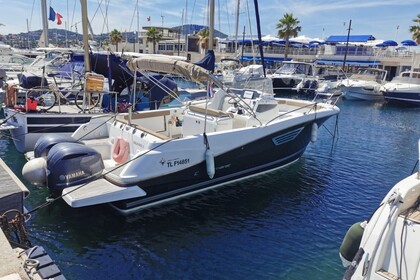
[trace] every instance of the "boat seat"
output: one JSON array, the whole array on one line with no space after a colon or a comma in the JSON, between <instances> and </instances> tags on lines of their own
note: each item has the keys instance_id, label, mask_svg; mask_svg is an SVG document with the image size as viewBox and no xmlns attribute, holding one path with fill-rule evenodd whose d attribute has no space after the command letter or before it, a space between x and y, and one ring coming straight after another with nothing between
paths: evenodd
<instances>
[{"instance_id":1,"label":"boat seat","mask_svg":"<svg viewBox=\"0 0 420 280\"><path fill-rule=\"evenodd\" d=\"M227 96L225 92L221 89L220 89L213 95L215 96L211 99L211 103L208 105L208 109L209 108L217 110L221 110L223 106L225 97Z\"/></svg>"},{"instance_id":2,"label":"boat seat","mask_svg":"<svg viewBox=\"0 0 420 280\"><path fill-rule=\"evenodd\" d=\"M205 108L194 105L190 105L189 108L189 110L193 112L202 114L214 117L228 117L233 118L233 114L232 113L228 113L223 111L210 108Z\"/></svg>"}]
</instances>

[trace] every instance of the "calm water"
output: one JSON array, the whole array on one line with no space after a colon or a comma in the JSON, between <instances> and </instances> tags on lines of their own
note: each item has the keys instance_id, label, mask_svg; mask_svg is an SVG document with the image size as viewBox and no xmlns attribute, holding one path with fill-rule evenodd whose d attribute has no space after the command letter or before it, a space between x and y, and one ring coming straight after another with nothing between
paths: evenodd
<instances>
[{"instance_id":1,"label":"calm water","mask_svg":"<svg viewBox=\"0 0 420 280\"><path fill-rule=\"evenodd\" d=\"M367 218L394 184L411 173L417 158L417 142L420 137L420 108L398 108L380 104L344 101L337 103L342 110L338 119L338 139L334 146L332 137L327 130L333 132L336 118L331 119L319 131L318 142L309 145L303 157L299 161L284 169L239 183L212 190L196 196L146 210L133 216L122 217L107 206L73 209L61 201L37 211L28 225L29 233L33 244L44 246L68 279L341 279L344 271L338 256L338 250L342 239L349 226L353 223ZM19 177L24 160L23 156L16 153L13 144L5 136L0 141L0 155ZM28 186L32 193L25 203L29 210L44 202L48 194L46 190Z\"/></svg>"}]
</instances>

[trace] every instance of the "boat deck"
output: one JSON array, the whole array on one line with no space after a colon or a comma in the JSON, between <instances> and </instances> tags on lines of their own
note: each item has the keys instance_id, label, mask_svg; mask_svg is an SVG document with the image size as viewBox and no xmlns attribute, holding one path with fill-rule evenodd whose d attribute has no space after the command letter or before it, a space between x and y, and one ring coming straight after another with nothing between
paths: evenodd
<instances>
[{"instance_id":1,"label":"boat deck","mask_svg":"<svg viewBox=\"0 0 420 280\"><path fill-rule=\"evenodd\" d=\"M408 220L415 222L420 224L420 212L417 208L415 211L409 213L407 217ZM403 215L402 215L403 217L405 216Z\"/></svg>"},{"instance_id":2,"label":"boat deck","mask_svg":"<svg viewBox=\"0 0 420 280\"><path fill-rule=\"evenodd\" d=\"M389 272L382 269L378 271L377 272L377 273L386 279L391 280L399 280L401 279L397 276Z\"/></svg>"}]
</instances>

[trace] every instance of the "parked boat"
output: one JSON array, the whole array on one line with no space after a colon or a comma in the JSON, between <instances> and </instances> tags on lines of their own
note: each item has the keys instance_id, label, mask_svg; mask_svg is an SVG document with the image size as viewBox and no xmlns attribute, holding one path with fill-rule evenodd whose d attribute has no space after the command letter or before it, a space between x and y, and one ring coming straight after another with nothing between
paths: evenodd
<instances>
[{"instance_id":1,"label":"parked boat","mask_svg":"<svg viewBox=\"0 0 420 280\"><path fill-rule=\"evenodd\" d=\"M379 101L383 100L383 95L381 91L381 86L385 84L387 71L385 70L374 68L366 68L364 69L360 69L357 74L353 74L347 79L343 80L341 90L343 94L343 98L350 100Z\"/></svg>"},{"instance_id":2,"label":"parked boat","mask_svg":"<svg viewBox=\"0 0 420 280\"><path fill-rule=\"evenodd\" d=\"M317 76L318 78L317 82L317 86L314 93L316 98L331 98L336 99L340 98L342 94L340 90L341 84L346 77L345 73L342 71L341 67L325 65L317 65ZM313 91L313 89L310 90Z\"/></svg>"},{"instance_id":3,"label":"parked boat","mask_svg":"<svg viewBox=\"0 0 420 280\"><path fill-rule=\"evenodd\" d=\"M36 101L26 95L36 92L36 88L46 88L40 86L44 81L42 77L30 76L22 78L22 89L11 83L6 90L3 110L5 117L0 126L0 130L8 130L17 150L22 153L34 150L36 142L41 135L48 134L56 134L71 135L80 125L89 121L92 117L102 115L110 115L128 110L128 104L132 105L133 110L157 110L163 102L168 103L178 96L176 83L161 75L155 75L150 79L143 78L137 80L136 95L130 87L134 80L132 72L125 66L125 62L119 57L112 54L90 54L95 73L101 74L97 77L103 77L97 82L93 81L93 91L85 87L88 81L82 81L65 88L58 89L59 85L41 91ZM85 94L95 94L95 103L85 107L77 96L81 97ZM200 94L190 95L185 95L181 90L180 94L190 99L201 98ZM181 106L183 100L179 99L173 106ZM57 97L62 94L64 95L71 94L70 98ZM107 79L113 81L111 85L106 84ZM55 95L56 100L51 98ZM161 86L156 86L157 82ZM167 97L171 97L167 102Z\"/></svg>"},{"instance_id":4,"label":"parked boat","mask_svg":"<svg viewBox=\"0 0 420 280\"><path fill-rule=\"evenodd\" d=\"M420 167L419 171L396 184L388 193L368 221L360 222L355 224L348 230L340 248L340 255L344 266L348 267L343 279L419 279L419 274L418 269L420 264L419 257L418 240L420 240Z\"/></svg>"},{"instance_id":5,"label":"parked boat","mask_svg":"<svg viewBox=\"0 0 420 280\"><path fill-rule=\"evenodd\" d=\"M88 124L83 125L68 139L48 137L39 140L34 151L34 158L23 167L24 176L30 183L48 186L52 192L62 194L65 201L72 207L78 207L109 203L123 213L129 213L152 205L282 167L298 159L303 153L311 140L316 140L317 130L327 119L339 113L339 109L335 105L288 99L277 99L271 94L253 90L233 90L225 89L220 81L201 67L187 62L166 58L148 58L143 57L132 60L129 64L131 69L140 71L144 74L145 70L181 74L195 81L202 82L212 81L218 88L210 100L193 102L186 107L166 109L155 111L121 114L110 120L102 118L92 118Z\"/></svg>"},{"instance_id":6,"label":"parked boat","mask_svg":"<svg viewBox=\"0 0 420 280\"><path fill-rule=\"evenodd\" d=\"M394 78L389 82L384 85L381 90L382 90L385 100L391 103L396 103L408 105L420 105L420 72L412 71L405 71L400 74L400 76Z\"/></svg>"},{"instance_id":7,"label":"parked boat","mask_svg":"<svg viewBox=\"0 0 420 280\"><path fill-rule=\"evenodd\" d=\"M241 66L240 62L238 59L230 58L222 58L220 62L220 63L217 64L216 71L217 75L224 83L228 84L233 82L234 80L235 74Z\"/></svg>"},{"instance_id":8,"label":"parked boat","mask_svg":"<svg viewBox=\"0 0 420 280\"><path fill-rule=\"evenodd\" d=\"M317 78L318 80L315 64L311 63L294 61L284 61L280 67L272 74L267 76L272 79L273 86L273 90L278 94L287 93L297 93L298 90L302 90L304 88L310 88L315 89L317 86Z\"/></svg>"}]
</instances>

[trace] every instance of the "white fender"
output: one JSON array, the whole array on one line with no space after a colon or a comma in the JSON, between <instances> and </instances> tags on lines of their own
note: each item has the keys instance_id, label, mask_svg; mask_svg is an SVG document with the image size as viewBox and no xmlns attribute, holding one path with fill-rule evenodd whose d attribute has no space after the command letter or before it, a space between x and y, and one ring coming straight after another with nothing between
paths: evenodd
<instances>
[{"instance_id":1,"label":"white fender","mask_svg":"<svg viewBox=\"0 0 420 280\"><path fill-rule=\"evenodd\" d=\"M205 157L207 170L207 173L210 179L214 178L215 172L214 155L210 149L206 149Z\"/></svg>"},{"instance_id":2,"label":"white fender","mask_svg":"<svg viewBox=\"0 0 420 280\"><path fill-rule=\"evenodd\" d=\"M317 137L318 127L317 123L314 122L312 126L311 135L311 142L315 142L317 141Z\"/></svg>"}]
</instances>

